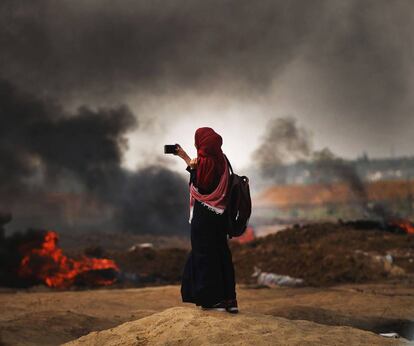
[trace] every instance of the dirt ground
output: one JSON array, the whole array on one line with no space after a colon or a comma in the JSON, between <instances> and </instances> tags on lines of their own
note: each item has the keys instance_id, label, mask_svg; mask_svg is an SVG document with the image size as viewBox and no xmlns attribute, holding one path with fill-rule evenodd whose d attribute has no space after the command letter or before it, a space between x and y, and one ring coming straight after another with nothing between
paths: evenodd
<instances>
[{"instance_id":1,"label":"dirt ground","mask_svg":"<svg viewBox=\"0 0 414 346\"><path fill-rule=\"evenodd\" d=\"M130 275L136 279L120 279L116 284L104 289L88 289L79 287L64 291L51 290L42 285L26 289L0 288L0 345L57 345L68 342L74 345L165 345L200 345L216 343L231 345L271 345L275 344L292 345L399 345L414 340L414 239L412 235L391 233L378 229L355 229L353 225L326 223L300 226L241 245L231 244L236 273L238 299L241 312L236 317L226 313L202 311L181 302L179 281L188 250L185 246L169 248L166 243L155 244L154 248L126 251L124 245L107 249L99 243L85 249L86 254L94 257L107 256L117 262L124 276ZM258 266L264 271L294 276L305 280L305 286L293 288L258 288L251 276L254 266ZM397 332L401 337L397 339L389 339L378 335L384 332ZM69 252L78 253L81 249L70 248ZM135 287L155 284L157 287Z\"/></svg>"},{"instance_id":2,"label":"dirt ground","mask_svg":"<svg viewBox=\"0 0 414 346\"><path fill-rule=\"evenodd\" d=\"M177 334L184 326L189 338L187 344L205 344L230 332L227 327L220 332L220 319L228 319L228 313L208 312L208 318L191 304L183 304L180 299L180 287L176 285L128 289L104 289L56 292L39 287L28 290L3 290L0 294L0 333L2 345L56 345L76 339L91 332L115 327L125 322L132 321L133 325L122 326L103 333L95 333L74 344L100 344L107 342L101 338L108 334L107 344L115 337L111 333L122 333L127 338L133 337L133 344L162 344L166 336L176 341L171 344L181 344ZM238 340L249 340L258 344L271 344L269 337L273 338L275 344L301 344L301 340L307 344L373 344L384 345L406 343L404 338L393 340L378 336L379 332L397 332L406 338L412 338L414 314L414 283L407 281L406 283L352 284L320 288L315 287L260 289L239 285L237 289L240 312L235 322L234 338L226 339L229 345ZM170 334L145 335L156 327L165 330L167 321ZM213 339L202 339L202 329L208 329ZM134 330L138 330L142 338L140 343L133 336ZM268 326L268 336L261 326ZM313 323L305 323L298 320L306 320ZM138 320L151 315L150 319Z\"/></svg>"},{"instance_id":3,"label":"dirt ground","mask_svg":"<svg viewBox=\"0 0 414 346\"><path fill-rule=\"evenodd\" d=\"M395 233L381 229L375 221L370 229L357 229L356 224L332 223L321 223L297 225L280 232L257 239L245 244L230 243L238 284L251 284L254 280L252 276L255 266L259 267L262 271L302 278L307 286L326 286L350 283L368 283L381 282L385 280L414 275L414 236L406 233ZM177 284L181 282L182 271L189 252L183 239L172 237L169 243L167 237L153 237L154 246L149 248L127 247L128 237L118 244L115 240L124 236L107 234L99 241L95 234L85 234L76 247L75 235L71 242L61 242L69 247L62 246L65 255L79 260L83 256L113 259L120 270L115 284L116 288L125 288ZM0 286L23 288L44 282L43 278L35 275L24 280L18 274L22 258L18 255L23 243L30 243L33 233L38 238L37 233L28 232L19 238L18 234L8 238L0 252ZM151 240L151 238L134 238L134 240Z\"/></svg>"},{"instance_id":4,"label":"dirt ground","mask_svg":"<svg viewBox=\"0 0 414 346\"><path fill-rule=\"evenodd\" d=\"M321 223L317 224L309 224L299 227L294 227L257 240L251 243L240 245L234 244L232 251L238 282L247 283L252 283L251 275L254 264L264 271L287 275L304 279L307 285L316 286L325 286L349 283L383 282L383 279L414 274L414 236L406 234L398 234L375 229L356 229L352 226L336 223ZM383 258L390 255L390 263Z\"/></svg>"},{"instance_id":5,"label":"dirt ground","mask_svg":"<svg viewBox=\"0 0 414 346\"><path fill-rule=\"evenodd\" d=\"M231 250L236 273L237 282L241 284L250 284L257 280L251 277L255 265L263 271L304 279L307 286L326 286L349 283L365 283L382 282L389 279L414 275L414 236L406 234L398 234L376 229L357 229L353 226L336 223L319 223L295 227L258 239L246 244L238 244L231 241ZM182 248L155 248L153 249L138 249L128 252L108 252L107 256L114 259L119 265L122 271L135 274L139 276L138 284L175 284L180 282L183 267L189 251Z\"/></svg>"}]
</instances>

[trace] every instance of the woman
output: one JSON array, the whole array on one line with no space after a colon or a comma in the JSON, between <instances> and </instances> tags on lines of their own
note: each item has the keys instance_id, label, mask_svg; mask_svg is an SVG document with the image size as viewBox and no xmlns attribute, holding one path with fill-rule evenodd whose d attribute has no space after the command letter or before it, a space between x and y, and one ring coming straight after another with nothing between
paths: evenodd
<instances>
[{"instance_id":1,"label":"woman","mask_svg":"<svg viewBox=\"0 0 414 346\"><path fill-rule=\"evenodd\" d=\"M182 302L191 302L203 308L234 313L238 312L235 288L235 276L231 253L228 246L226 228L226 222L227 214L225 209L229 179L228 163L222 151L222 138L212 128L205 127L197 129L195 133L195 146L197 150L197 158L192 160L180 146L175 153L187 163L187 169L190 173L190 198L191 250L184 268L181 288Z\"/></svg>"}]
</instances>

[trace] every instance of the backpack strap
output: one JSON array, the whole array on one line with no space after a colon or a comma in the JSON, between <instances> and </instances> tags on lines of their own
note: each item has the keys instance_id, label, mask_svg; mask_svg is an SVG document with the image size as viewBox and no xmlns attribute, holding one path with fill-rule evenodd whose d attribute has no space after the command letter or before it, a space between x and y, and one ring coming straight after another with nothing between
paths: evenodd
<instances>
[{"instance_id":1,"label":"backpack strap","mask_svg":"<svg viewBox=\"0 0 414 346\"><path fill-rule=\"evenodd\" d=\"M234 172L231 164L226 155L223 154L229 166L231 173L232 174L234 174Z\"/></svg>"}]
</instances>

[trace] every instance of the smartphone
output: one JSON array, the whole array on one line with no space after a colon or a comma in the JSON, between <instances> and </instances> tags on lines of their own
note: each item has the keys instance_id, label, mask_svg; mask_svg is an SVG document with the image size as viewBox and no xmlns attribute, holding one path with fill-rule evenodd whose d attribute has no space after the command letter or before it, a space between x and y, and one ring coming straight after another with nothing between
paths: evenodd
<instances>
[{"instance_id":1,"label":"smartphone","mask_svg":"<svg viewBox=\"0 0 414 346\"><path fill-rule=\"evenodd\" d=\"M172 145L164 145L164 153L167 154L175 154L178 148L178 145L176 144Z\"/></svg>"}]
</instances>

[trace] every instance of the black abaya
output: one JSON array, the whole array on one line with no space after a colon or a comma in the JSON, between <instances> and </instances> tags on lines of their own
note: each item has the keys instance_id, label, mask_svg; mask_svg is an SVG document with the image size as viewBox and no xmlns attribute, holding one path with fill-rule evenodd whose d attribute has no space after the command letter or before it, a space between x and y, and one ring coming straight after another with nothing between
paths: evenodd
<instances>
[{"instance_id":1,"label":"black abaya","mask_svg":"<svg viewBox=\"0 0 414 346\"><path fill-rule=\"evenodd\" d=\"M226 230L226 212L220 215L209 209L196 200L194 206L193 215L191 223L191 244L192 248L187 260L183 271L181 289L182 301L204 306L210 306L225 300L236 299L235 284L235 276L231 253L228 244ZM195 170L191 170L191 182L195 182Z\"/></svg>"}]
</instances>

